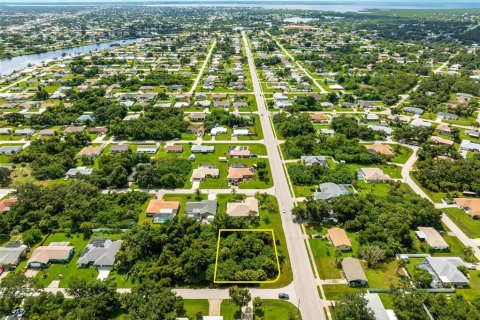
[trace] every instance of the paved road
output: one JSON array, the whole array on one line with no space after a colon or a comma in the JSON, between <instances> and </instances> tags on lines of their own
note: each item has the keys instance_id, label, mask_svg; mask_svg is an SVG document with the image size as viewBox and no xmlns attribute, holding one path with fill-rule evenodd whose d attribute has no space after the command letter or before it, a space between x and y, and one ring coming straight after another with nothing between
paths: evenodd
<instances>
[{"instance_id":1,"label":"paved road","mask_svg":"<svg viewBox=\"0 0 480 320\"><path fill-rule=\"evenodd\" d=\"M297 61L295 59L278 41L276 41L270 33L266 32L276 43L281 49L288 57L289 59L297 65L299 69L301 69L304 74L312 80L315 85L320 91L321 93L326 94L329 92L323 88L317 81L316 79L312 77L308 71Z\"/></svg>"},{"instance_id":2,"label":"paved road","mask_svg":"<svg viewBox=\"0 0 480 320\"><path fill-rule=\"evenodd\" d=\"M200 70L195 80L189 93L191 93L195 91L202 76L206 67L207 66L213 51L216 44L216 39L214 39L214 41L212 45Z\"/></svg>"},{"instance_id":3,"label":"paved road","mask_svg":"<svg viewBox=\"0 0 480 320\"><path fill-rule=\"evenodd\" d=\"M304 243L304 238L299 225L293 222L293 217L291 213L294 201L290 192L280 153L278 147L278 142L275 136L270 122L269 113L266 107L260 83L258 79L253 57L248 42L245 32L242 34L247 57L250 70L257 104L260 116L260 119L264 134L264 138L268 153L275 187L276 195L280 208L286 208L286 213L282 215L282 221L291 263L292 267L294 281L293 284L295 290L303 320L313 320L326 319L322 307L322 302L317 291L316 282L311 269L308 255Z\"/></svg>"}]
</instances>

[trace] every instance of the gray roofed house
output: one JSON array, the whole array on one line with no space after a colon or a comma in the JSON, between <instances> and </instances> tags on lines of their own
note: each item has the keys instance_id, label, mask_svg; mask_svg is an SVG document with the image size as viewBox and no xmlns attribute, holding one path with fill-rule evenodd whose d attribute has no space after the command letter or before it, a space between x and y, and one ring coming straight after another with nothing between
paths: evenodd
<instances>
[{"instance_id":1,"label":"gray roofed house","mask_svg":"<svg viewBox=\"0 0 480 320\"><path fill-rule=\"evenodd\" d=\"M138 145L137 148L137 153L149 154L153 154L157 153L158 149L158 146L156 145Z\"/></svg>"},{"instance_id":2,"label":"gray roofed house","mask_svg":"<svg viewBox=\"0 0 480 320\"><path fill-rule=\"evenodd\" d=\"M35 130L34 130L30 128L25 128L23 129L19 129L15 130L15 135L28 136L33 136L31 135L35 134Z\"/></svg>"},{"instance_id":3,"label":"gray roofed house","mask_svg":"<svg viewBox=\"0 0 480 320\"><path fill-rule=\"evenodd\" d=\"M73 178L77 176L78 174L85 175L91 175L93 170L92 169L88 169L85 167L76 167L78 168L73 168L68 170L66 174L66 177L69 178Z\"/></svg>"},{"instance_id":4,"label":"gray roofed house","mask_svg":"<svg viewBox=\"0 0 480 320\"><path fill-rule=\"evenodd\" d=\"M121 153L125 152L129 149L129 145L127 144L117 144L115 145L111 145L110 150L111 153Z\"/></svg>"},{"instance_id":5,"label":"gray roofed house","mask_svg":"<svg viewBox=\"0 0 480 320\"><path fill-rule=\"evenodd\" d=\"M412 107L405 107L403 110L403 111L416 114L416 115L420 115L423 114L424 110L420 108Z\"/></svg>"},{"instance_id":6,"label":"gray roofed house","mask_svg":"<svg viewBox=\"0 0 480 320\"><path fill-rule=\"evenodd\" d=\"M367 127L375 131L381 131L385 132L385 134L389 136L393 134L393 129L387 126L378 125L372 124L368 124Z\"/></svg>"},{"instance_id":7,"label":"gray roofed house","mask_svg":"<svg viewBox=\"0 0 480 320\"><path fill-rule=\"evenodd\" d=\"M187 218L193 218L199 220L206 218L208 216L213 216L216 214L217 210L217 201L215 200L204 200L200 202L188 202L187 201L185 210Z\"/></svg>"},{"instance_id":8,"label":"gray roofed house","mask_svg":"<svg viewBox=\"0 0 480 320\"><path fill-rule=\"evenodd\" d=\"M390 318L385 307L384 306L378 294L376 293L365 293L364 297L368 302L367 306L373 311L376 320L390 320Z\"/></svg>"},{"instance_id":9,"label":"gray roofed house","mask_svg":"<svg viewBox=\"0 0 480 320\"><path fill-rule=\"evenodd\" d=\"M191 147L191 152L194 153L204 153L202 154L209 153L213 153L215 148L214 147L214 146L196 145L195 145Z\"/></svg>"},{"instance_id":10,"label":"gray roofed house","mask_svg":"<svg viewBox=\"0 0 480 320\"><path fill-rule=\"evenodd\" d=\"M23 146L2 146L4 147L0 147L0 154L10 156L14 154L18 154L19 153L23 150Z\"/></svg>"},{"instance_id":11,"label":"gray roofed house","mask_svg":"<svg viewBox=\"0 0 480 320\"><path fill-rule=\"evenodd\" d=\"M437 116L440 117L442 117L444 119L452 120L456 120L460 117L458 115L450 113L444 112L438 112Z\"/></svg>"},{"instance_id":12,"label":"gray roofed house","mask_svg":"<svg viewBox=\"0 0 480 320\"><path fill-rule=\"evenodd\" d=\"M20 246L12 247L0 247L0 266L4 268L16 267L19 263L23 255L24 255L28 248L25 244Z\"/></svg>"},{"instance_id":13,"label":"gray roofed house","mask_svg":"<svg viewBox=\"0 0 480 320\"><path fill-rule=\"evenodd\" d=\"M368 284L368 280L365 274L362 266L359 260L355 258L350 257L346 257L341 261L342 268L349 286L363 286Z\"/></svg>"},{"instance_id":14,"label":"gray roofed house","mask_svg":"<svg viewBox=\"0 0 480 320\"><path fill-rule=\"evenodd\" d=\"M122 242L121 240L113 241L109 239L105 238L93 238L79 258L77 264L79 266L87 266L92 265L96 267L112 267L115 261L115 257L116 253L120 250Z\"/></svg>"},{"instance_id":15,"label":"gray roofed house","mask_svg":"<svg viewBox=\"0 0 480 320\"><path fill-rule=\"evenodd\" d=\"M453 285L456 287L463 287L468 285L468 280L466 276L460 271L458 269L459 266L466 266L462 259L458 257L427 257L424 263L425 266L427 266L427 271L433 276L432 287L439 287Z\"/></svg>"},{"instance_id":16,"label":"gray roofed house","mask_svg":"<svg viewBox=\"0 0 480 320\"><path fill-rule=\"evenodd\" d=\"M480 143L473 142L469 140L462 140L461 144L460 145L460 150L465 151L480 152Z\"/></svg>"},{"instance_id":17,"label":"gray roofed house","mask_svg":"<svg viewBox=\"0 0 480 320\"><path fill-rule=\"evenodd\" d=\"M54 136L56 132L56 130L54 129L44 129L39 132L40 137L41 136Z\"/></svg>"},{"instance_id":18,"label":"gray roofed house","mask_svg":"<svg viewBox=\"0 0 480 320\"><path fill-rule=\"evenodd\" d=\"M319 185L319 192L315 192L313 197L317 200L328 200L343 195L350 194L345 186L346 185L336 184L331 182L327 182Z\"/></svg>"},{"instance_id":19,"label":"gray roofed house","mask_svg":"<svg viewBox=\"0 0 480 320\"><path fill-rule=\"evenodd\" d=\"M310 166L314 164L319 164L322 166L328 167L328 165L327 158L324 156L301 156L301 162L305 164L306 166Z\"/></svg>"}]
</instances>

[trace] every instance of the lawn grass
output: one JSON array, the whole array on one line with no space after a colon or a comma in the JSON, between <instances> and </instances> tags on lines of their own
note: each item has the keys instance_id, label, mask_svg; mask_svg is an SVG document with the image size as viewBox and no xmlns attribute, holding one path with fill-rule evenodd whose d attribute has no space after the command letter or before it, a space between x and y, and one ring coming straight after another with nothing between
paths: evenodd
<instances>
[{"instance_id":1,"label":"lawn grass","mask_svg":"<svg viewBox=\"0 0 480 320\"><path fill-rule=\"evenodd\" d=\"M395 152L395 157L391 159L392 162L401 164L405 164L410 157L413 153L413 150L410 148L403 146L399 146L398 152ZM392 147L395 151L395 146L393 146Z\"/></svg>"},{"instance_id":2,"label":"lawn grass","mask_svg":"<svg viewBox=\"0 0 480 320\"><path fill-rule=\"evenodd\" d=\"M391 287L391 285L397 285L400 283L400 279L397 274L397 261L395 260L389 261L391 262L380 264L376 269L369 269L364 263L363 267L369 283L369 288L380 288L387 289Z\"/></svg>"},{"instance_id":3,"label":"lawn grass","mask_svg":"<svg viewBox=\"0 0 480 320\"><path fill-rule=\"evenodd\" d=\"M206 299L187 299L185 300L184 301L184 307L186 312L185 315L186 316L190 319L196 319L196 314L200 313L204 316L208 315L209 311L209 301Z\"/></svg>"},{"instance_id":4,"label":"lawn grass","mask_svg":"<svg viewBox=\"0 0 480 320\"><path fill-rule=\"evenodd\" d=\"M442 210L455 224L458 227L470 238L480 238L480 221L473 219L467 214L462 210L458 208L446 208Z\"/></svg>"},{"instance_id":5,"label":"lawn grass","mask_svg":"<svg viewBox=\"0 0 480 320\"><path fill-rule=\"evenodd\" d=\"M262 300L262 307L254 309L254 320L285 320L296 319L302 319L299 310L291 303L287 301L268 299L264 299L266 300Z\"/></svg>"},{"instance_id":6,"label":"lawn grass","mask_svg":"<svg viewBox=\"0 0 480 320\"><path fill-rule=\"evenodd\" d=\"M341 279L341 274L340 269L337 267L334 249L332 245L325 239L309 239L310 244L317 269L319 273L320 279Z\"/></svg>"},{"instance_id":7,"label":"lawn grass","mask_svg":"<svg viewBox=\"0 0 480 320\"><path fill-rule=\"evenodd\" d=\"M240 311L238 307L233 303L228 300L223 300L221 304L221 315L223 316L224 320L233 320L240 319Z\"/></svg>"},{"instance_id":8,"label":"lawn grass","mask_svg":"<svg viewBox=\"0 0 480 320\"><path fill-rule=\"evenodd\" d=\"M163 197L164 200L171 201L179 201L180 203L180 208L178 214L180 216L185 216L186 203L189 202L197 202L208 199L208 195L206 194L201 194L199 199L197 199L195 194L165 194Z\"/></svg>"},{"instance_id":9,"label":"lawn grass","mask_svg":"<svg viewBox=\"0 0 480 320\"><path fill-rule=\"evenodd\" d=\"M325 293L325 296L327 300L337 300L342 297L345 293L351 293L366 292L366 289L362 288L352 288L345 284L327 284L322 286Z\"/></svg>"}]
</instances>

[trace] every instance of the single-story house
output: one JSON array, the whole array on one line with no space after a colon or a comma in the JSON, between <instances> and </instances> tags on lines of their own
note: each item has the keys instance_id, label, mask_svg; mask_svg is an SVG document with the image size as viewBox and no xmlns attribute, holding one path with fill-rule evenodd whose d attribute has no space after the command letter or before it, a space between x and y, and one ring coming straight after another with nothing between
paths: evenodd
<instances>
[{"instance_id":1,"label":"single-story house","mask_svg":"<svg viewBox=\"0 0 480 320\"><path fill-rule=\"evenodd\" d=\"M342 229L337 227L333 227L329 229L328 230L328 236L334 247L336 249L343 251L348 251L352 249L352 246L350 241L344 229Z\"/></svg>"},{"instance_id":2,"label":"single-story house","mask_svg":"<svg viewBox=\"0 0 480 320\"><path fill-rule=\"evenodd\" d=\"M420 108L412 107L406 107L402 110L405 112L407 112L412 113L416 115L420 115L423 114L424 110Z\"/></svg>"},{"instance_id":3,"label":"single-story house","mask_svg":"<svg viewBox=\"0 0 480 320\"><path fill-rule=\"evenodd\" d=\"M0 201L0 213L2 213L6 212L10 210L11 206L17 202L17 199L15 198L7 198L9 199L4 199Z\"/></svg>"},{"instance_id":4,"label":"single-story house","mask_svg":"<svg viewBox=\"0 0 480 320\"><path fill-rule=\"evenodd\" d=\"M424 264L427 268L427 271L433 276L432 287L442 287L446 286L463 287L468 286L468 278L460 271L458 269L459 266L466 266L462 259L458 257L427 257Z\"/></svg>"},{"instance_id":5,"label":"single-story house","mask_svg":"<svg viewBox=\"0 0 480 320\"><path fill-rule=\"evenodd\" d=\"M198 202L187 202L185 210L187 218L192 218L198 220L204 219L210 216L211 217L216 215L217 209L217 200L205 200Z\"/></svg>"},{"instance_id":6,"label":"single-story house","mask_svg":"<svg viewBox=\"0 0 480 320\"><path fill-rule=\"evenodd\" d=\"M92 127L88 129L89 133L93 134L104 135L108 132L108 128L104 127Z\"/></svg>"},{"instance_id":7,"label":"single-story house","mask_svg":"<svg viewBox=\"0 0 480 320\"><path fill-rule=\"evenodd\" d=\"M248 217L251 213L255 213L255 215L258 215L259 211L258 200L253 197L248 197L242 202L227 203L227 207L226 211L227 215L234 217Z\"/></svg>"},{"instance_id":8,"label":"single-story house","mask_svg":"<svg viewBox=\"0 0 480 320\"><path fill-rule=\"evenodd\" d=\"M478 129L473 129L471 130L465 131L465 135L475 138L480 138L480 130Z\"/></svg>"},{"instance_id":9,"label":"single-story house","mask_svg":"<svg viewBox=\"0 0 480 320\"><path fill-rule=\"evenodd\" d=\"M84 126L69 126L71 127L67 127L63 132L64 134L80 132L83 132L85 128Z\"/></svg>"},{"instance_id":10,"label":"single-story house","mask_svg":"<svg viewBox=\"0 0 480 320\"><path fill-rule=\"evenodd\" d=\"M383 304L378 293L368 293L368 292L364 294L364 297L367 301L367 306L373 311L375 319L378 320L397 320L397 318L393 310L391 309L386 309Z\"/></svg>"},{"instance_id":11,"label":"single-story house","mask_svg":"<svg viewBox=\"0 0 480 320\"><path fill-rule=\"evenodd\" d=\"M113 241L109 239L105 238L98 238L94 237L90 242L79 258L77 262L78 266L86 267L90 265L97 267L110 267L114 265L116 253L120 250L122 242L121 240Z\"/></svg>"},{"instance_id":12,"label":"single-story house","mask_svg":"<svg viewBox=\"0 0 480 320\"><path fill-rule=\"evenodd\" d=\"M317 133L321 135L332 137L336 136L335 135L335 131L332 129L323 129L323 128L317 131Z\"/></svg>"},{"instance_id":13,"label":"single-story house","mask_svg":"<svg viewBox=\"0 0 480 320\"><path fill-rule=\"evenodd\" d=\"M54 136L56 132L56 130L52 129L44 129L39 132L40 137L41 136Z\"/></svg>"},{"instance_id":14,"label":"single-story house","mask_svg":"<svg viewBox=\"0 0 480 320\"><path fill-rule=\"evenodd\" d=\"M0 267L4 268L5 269L15 268L20 262L22 258L25 254L28 248L26 245L19 245L21 246L7 247L0 247Z\"/></svg>"},{"instance_id":15,"label":"single-story house","mask_svg":"<svg viewBox=\"0 0 480 320\"><path fill-rule=\"evenodd\" d=\"M415 230L415 232L417 236L420 240L425 241L431 248L439 250L444 250L449 248L449 245L447 243L439 233L438 231L433 228L429 227L418 227L416 232Z\"/></svg>"},{"instance_id":16,"label":"single-story house","mask_svg":"<svg viewBox=\"0 0 480 320\"><path fill-rule=\"evenodd\" d=\"M450 124L445 123L441 123L434 129L442 134L446 135L450 135L451 133L451 129L449 125Z\"/></svg>"},{"instance_id":17,"label":"single-story house","mask_svg":"<svg viewBox=\"0 0 480 320\"><path fill-rule=\"evenodd\" d=\"M218 178L219 176L219 169L216 167L212 165L200 165L199 167L193 170L192 174L191 181L203 181L207 178Z\"/></svg>"},{"instance_id":18,"label":"single-story house","mask_svg":"<svg viewBox=\"0 0 480 320\"><path fill-rule=\"evenodd\" d=\"M84 147L77 155L78 158L83 157L96 158L102 153L103 149L103 147L99 146L86 146L88 147Z\"/></svg>"},{"instance_id":19,"label":"single-story house","mask_svg":"<svg viewBox=\"0 0 480 320\"><path fill-rule=\"evenodd\" d=\"M382 183L391 181L391 179L388 175L384 173L382 169L378 168L361 168L357 173L359 179L363 179L364 180L368 183Z\"/></svg>"},{"instance_id":20,"label":"single-story house","mask_svg":"<svg viewBox=\"0 0 480 320\"><path fill-rule=\"evenodd\" d=\"M327 115L323 113L309 113L310 120L313 122L328 123L329 121L329 119Z\"/></svg>"},{"instance_id":21,"label":"single-story house","mask_svg":"<svg viewBox=\"0 0 480 320\"><path fill-rule=\"evenodd\" d=\"M379 121L380 119L378 115L373 113L368 113L364 115L364 119L368 121Z\"/></svg>"},{"instance_id":22,"label":"single-story house","mask_svg":"<svg viewBox=\"0 0 480 320\"><path fill-rule=\"evenodd\" d=\"M228 151L228 155L233 158L249 158L251 154L248 146L237 146L233 147L229 147Z\"/></svg>"},{"instance_id":23,"label":"single-story house","mask_svg":"<svg viewBox=\"0 0 480 320\"><path fill-rule=\"evenodd\" d=\"M454 143L454 141L450 140L437 136L432 136L429 141L429 143L437 145L443 144L441 145L453 145Z\"/></svg>"},{"instance_id":24,"label":"single-story house","mask_svg":"<svg viewBox=\"0 0 480 320\"><path fill-rule=\"evenodd\" d=\"M198 122L204 121L206 116L206 114L204 113L191 113L189 117L191 121Z\"/></svg>"},{"instance_id":25,"label":"single-story house","mask_svg":"<svg viewBox=\"0 0 480 320\"><path fill-rule=\"evenodd\" d=\"M383 131L387 136L391 136L393 133L393 129L387 126L375 124L368 124L366 127L378 132L381 131Z\"/></svg>"},{"instance_id":26,"label":"single-story house","mask_svg":"<svg viewBox=\"0 0 480 320\"><path fill-rule=\"evenodd\" d=\"M223 127L215 127L211 129L210 133L212 136L216 136L222 134L227 134L228 130L227 128Z\"/></svg>"},{"instance_id":27,"label":"single-story house","mask_svg":"<svg viewBox=\"0 0 480 320\"><path fill-rule=\"evenodd\" d=\"M112 154L116 154L125 152L130 149L128 144L112 144L110 147L110 151Z\"/></svg>"},{"instance_id":28,"label":"single-story house","mask_svg":"<svg viewBox=\"0 0 480 320\"><path fill-rule=\"evenodd\" d=\"M180 201L168 201L156 199L152 199L149 203L146 212L146 216L153 216L154 220L154 223L159 223L164 221L168 219L172 219L177 213L179 209L180 205Z\"/></svg>"},{"instance_id":29,"label":"single-story house","mask_svg":"<svg viewBox=\"0 0 480 320\"><path fill-rule=\"evenodd\" d=\"M51 263L68 263L73 256L74 252L74 247L67 245L52 245L47 246L41 246L36 248L33 252L28 262L28 268L42 268L46 267Z\"/></svg>"},{"instance_id":30,"label":"single-story house","mask_svg":"<svg viewBox=\"0 0 480 320\"><path fill-rule=\"evenodd\" d=\"M321 183L319 186L319 192L315 192L313 197L317 200L328 200L342 195L346 195L349 194L348 190L345 186L330 182L325 182L327 183Z\"/></svg>"},{"instance_id":31,"label":"single-story house","mask_svg":"<svg viewBox=\"0 0 480 320\"><path fill-rule=\"evenodd\" d=\"M157 153L158 149L158 145L138 145L137 148L137 153L149 154L153 154Z\"/></svg>"},{"instance_id":32,"label":"single-story house","mask_svg":"<svg viewBox=\"0 0 480 320\"><path fill-rule=\"evenodd\" d=\"M83 175L91 175L93 171L94 170L84 167L76 167L78 168L73 168L69 169L66 173L66 177L69 178L74 178L78 175L80 174Z\"/></svg>"},{"instance_id":33,"label":"single-story house","mask_svg":"<svg viewBox=\"0 0 480 320\"><path fill-rule=\"evenodd\" d=\"M77 121L82 122L90 121L94 121L95 119L95 117L91 115L88 114L84 114L80 116L77 119Z\"/></svg>"},{"instance_id":34,"label":"single-story house","mask_svg":"<svg viewBox=\"0 0 480 320\"><path fill-rule=\"evenodd\" d=\"M13 129L11 128L0 128L0 135L8 135L12 133L13 131Z\"/></svg>"},{"instance_id":35,"label":"single-story house","mask_svg":"<svg viewBox=\"0 0 480 320\"><path fill-rule=\"evenodd\" d=\"M461 144L460 145L460 149L461 151L465 151L480 152L480 143L473 142L469 140L462 140Z\"/></svg>"},{"instance_id":36,"label":"single-story house","mask_svg":"<svg viewBox=\"0 0 480 320\"><path fill-rule=\"evenodd\" d=\"M248 128L242 128L238 129L234 129L232 133L233 136L246 136L250 135L250 132Z\"/></svg>"},{"instance_id":37,"label":"single-story house","mask_svg":"<svg viewBox=\"0 0 480 320\"><path fill-rule=\"evenodd\" d=\"M324 156L301 156L301 161L304 165L309 166L313 165L314 164L318 164L322 166L327 167L329 166L327 160L328 159Z\"/></svg>"},{"instance_id":38,"label":"single-story house","mask_svg":"<svg viewBox=\"0 0 480 320\"><path fill-rule=\"evenodd\" d=\"M23 129L19 129L15 130L15 135L26 136L31 136L35 134L35 130L29 128L25 128Z\"/></svg>"},{"instance_id":39,"label":"single-story house","mask_svg":"<svg viewBox=\"0 0 480 320\"><path fill-rule=\"evenodd\" d=\"M477 219L480 218L480 199L478 198L454 198L454 200L458 207L459 207L472 217L473 219Z\"/></svg>"},{"instance_id":40,"label":"single-story house","mask_svg":"<svg viewBox=\"0 0 480 320\"><path fill-rule=\"evenodd\" d=\"M166 148L166 152L169 153L182 153L183 151L183 146L179 145L170 145L172 146L167 146Z\"/></svg>"},{"instance_id":41,"label":"single-story house","mask_svg":"<svg viewBox=\"0 0 480 320\"><path fill-rule=\"evenodd\" d=\"M20 153L23 149L23 146L3 146L1 147L0 148L0 154L8 156L12 156L11 155Z\"/></svg>"},{"instance_id":42,"label":"single-story house","mask_svg":"<svg viewBox=\"0 0 480 320\"><path fill-rule=\"evenodd\" d=\"M213 146L199 145L195 145L191 147L191 152L194 153L200 153L202 154L213 153L215 149L215 147Z\"/></svg>"},{"instance_id":43,"label":"single-story house","mask_svg":"<svg viewBox=\"0 0 480 320\"><path fill-rule=\"evenodd\" d=\"M437 116L440 117L444 118L442 119L452 120L456 120L460 117L458 115L450 113L444 112L438 112Z\"/></svg>"},{"instance_id":44,"label":"single-story house","mask_svg":"<svg viewBox=\"0 0 480 320\"><path fill-rule=\"evenodd\" d=\"M410 127L418 127L427 128L432 126L432 123L419 118L415 118L410 124Z\"/></svg>"},{"instance_id":45,"label":"single-story house","mask_svg":"<svg viewBox=\"0 0 480 320\"><path fill-rule=\"evenodd\" d=\"M347 258L342 259L341 263L344 275L346 279L349 286L364 286L368 284L368 280L366 276L362 266L359 260L355 258L349 257L345 257Z\"/></svg>"},{"instance_id":46,"label":"single-story house","mask_svg":"<svg viewBox=\"0 0 480 320\"><path fill-rule=\"evenodd\" d=\"M239 182L243 182L248 181L254 178L254 170L253 168L241 166L242 167L236 166L230 166L229 165L227 178L230 184L235 185Z\"/></svg>"},{"instance_id":47,"label":"single-story house","mask_svg":"<svg viewBox=\"0 0 480 320\"><path fill-rule=\"evenodd\" d=\"M379 143L373 143L375 144L365 146L368 151L381 154L387 157L393 157L395 153L390 145Z\"/></svg>"}]
</instances>

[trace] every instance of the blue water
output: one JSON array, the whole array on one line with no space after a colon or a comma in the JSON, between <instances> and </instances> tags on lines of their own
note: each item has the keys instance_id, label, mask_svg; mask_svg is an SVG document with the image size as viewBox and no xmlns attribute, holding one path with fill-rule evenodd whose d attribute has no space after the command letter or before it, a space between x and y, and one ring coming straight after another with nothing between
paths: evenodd
<instances>
[{"instance_id":1,"label":"blue water","mask_svg":"<svg viewBox=\"0 0 480 320\"><path fill-rule=\"evenodd\" d=\"M0 75L7 75L12 73L17 70L23 69L31 65L35 65L49 60L60 59L64 56L66 57L85 54L89 53L89 52L102 50L110 48L113 43L124 45L142 40L143 39L129 39L131 40L114 41L71 48L55 50L37 54L31 54L14 57L10 59L0 59Z\"/></svg>"}]
</instances>

